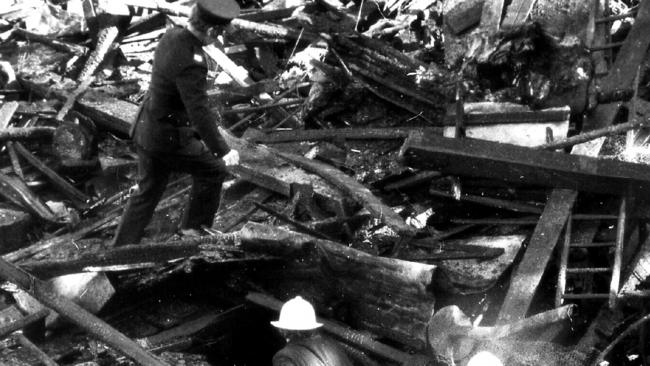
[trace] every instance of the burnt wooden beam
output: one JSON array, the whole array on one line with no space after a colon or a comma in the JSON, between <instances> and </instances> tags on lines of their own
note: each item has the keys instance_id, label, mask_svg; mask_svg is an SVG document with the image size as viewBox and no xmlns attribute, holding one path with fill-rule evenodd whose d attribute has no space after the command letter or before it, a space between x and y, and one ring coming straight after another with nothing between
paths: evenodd
<instances>
[{"instance_id":1,"label":"burnt wooden beam","mask_svg":"<svg viewBox=\"0 0 650 366\"><path fill-rule=\"evenodd\" d=\"M160 243L137 244L111 248L96 252L84 254L76 258L49 260L29 261L21 263L20 267L42 278L46 278L92 270L97 271L99 267L123 266L137 264L164 263L172 260L200 255L204 245L209 245L211 252L221 251L226 254L241 253L241 250L234 246L235 235L224 234Z\"/></svg>"},{"instance_id":2,"label":"burnt wooden beam","mask_svg":"<svg viewBox=\"0 0 650 366\"><path fill-rule=\"evenodd\" d=\"M536 146L536 148L548 150L556 150L574 146L579 144L597 139L597 138L610 136L618 134L642 127L647 126L648 124L648 120L636 120L636 119L629 122L605 127L595 130L593 130L570 137L553 141L542 145Z\"/></svg>"},{"instance_id":3,"label":"burnt wooden beam","mask_svg":"<svg viewBox=\"0 0 650 366\"><path fill-rule=\"evenodd\" d=\"M21 140L37 140L48 139L52 137L55 129L54 127L42 126L36 127L18 127L8 128L0 130L0 141Z\"/></svg>"},{"instance_id":4,"label":"burnt wooden beam","mask_svg":"<svg viewBox=\"0 0 650 366\"><path fill-rule=\"evenodd\" d=\"M537 123L566 121L569 120L571 109L568 107L552 108L542 110L510 111L500 112L471 112L465 111L463 114L463 123L466 125L481 125L504 124ZM453 126L456 122L456 112L454 108L449 108L447 114L445 115L443 124L447 126ZM467 105L465 105L465 110L467 109Z\"/></svg>"},{"instance_id":5,"label":"burnt wooden beam","mask_svg":"<svg viewBox=\"0 0 650 366\"><path fill-rule=\"evenodd\" d=\"M318 231L298 221L294 220L287 216L275 210L270 207L258 202L254 202L255 206L273 216L284 222L292 225L302 231L319 238L329 240L334 240L334 239L325 234Z\"/></svg>"},{"instance_id":6,"label":"burnt wooden beam","mask_svg":"<svg viewBox=\"0 0 650 366\"><path fill-rule=\"evenodd\" d=\"M455 139L432 135L414 135L407 139L400 153L406 164L415 168L439 170L443 173L476 177L483 177L515 183L549 187L566 188L591 192L622 194L629 189L647 191L650 187L650 167L644 165L548 151L535 150L519 146L475 139Z\"/></svg>"},{"instance_id":7,"label":"burnt wooden beam","mask_svg":"<svg viewBox=\"0 0 650 366\"><path fill-rule=\"evenodd\" d=\"M73 54L77 56L83 56L87 54L88 48L77 44L66 42L60 41L54 38L47 36L42 35L32 32L26 30L21 28L14 28L13 33L25 39L45 44L54 49L60 51Z\"/></svg>"},{"instance_id":8,"label":"burnt wooden beam","mask_svg":"<svg viewBox=\"0 0 650 366\"><path fill-rule=\"evenodd\" d=\"M299 7L297 6L292 6L284 8L268 10L266 9L261 9L253 11L245 11L241 13L238 17L239 19L243 19L248 21L257 22L276 20L283 19L291 16L294 11Z\"/></svg>"},{"instance_id":9,"label":"burnt wooden beam","mask_svg":"<svg viewBox=\"0 0 650 366\"><path fill-rule=\"evenodd\" d=\"M60 223L60 218L56 217L45 203L35 194L32 191L21 178L0 173L0 195L17 206L22 207L38 217L47 221L56 223Z\"/></svg>"},{"instance_id":10,"label":"burnt wooden beam","mask_svg":"<svg viewBox=\"0 0 650 366\"><path fill-rule=\"evenodd\" d=\"M274 193L261 187L257 187L235 202L222 209L218 212L212 227L214 229L223 232L228 232L240 224L256 211L259 210L255 204L256 202L263 203L274 195Z\"/></svg>"},{"instance_id":11,"label":"burnt wooden beam","mask_svg":"<svg viewBox=\"0 0 650 366\"><path fill-rule=\"evenodd\" d=\"M66 195L77 208L82 209L86 208L91 200L90 198L67 181L46 165L36 157L20 143L15 143L16 151L32 165L49 179L62 193Z\"/></svg>"},{"instance_id":12,"label":"burnt wooden beam","mask_svg":"<svg viewBox=\"0 0 650 366\"><path fill-rule=\"evenodd\" d=\"M517 212L540 214L543 209L534 205L511 201L510 200L498 199L489 197L473 195L465 193L462 193L458 200L463 201L470 202L478 204L497 208ZM458 199L453 194L446 192L430 188L429 193L436 196L446 197L454 199Z\"/></svg>"},{"instance_id":13,"label":"burnt wooden beam","mask_svg":"<svg viewBox=\"0 0 650 366\"><path fill-rule=\"evenodd\" d=\"M512 279L501 309L497 322L502 323L519 320L524 318L551 256L577 196L577 191L556 189L551 193L542 216L531 237L525 253L520 263L512 274ZM650 2L642 2L635 22L617 56L610 71L603 79L601 84L602 90L614 90L618 88L625 89L631 87L636 77L638 68L644 60L650 41L647 35L650 30ZM599 104L586 118L583 131L589 131L608 126L615 122L621 103ZM598 156L604 142L604 137L574 146L571 153L589 156Z\"/></svg>"},{"instance_id":14,"label":"burnt wooden beam","mask_svg":"<svg viewBox=\"0 0 650 366\"><path fill-rule=\"evenodd\" d=\"M383 140L402 139L406 138L414 131L430 131L430 133L435 133L442 134L442 130L438 128L408 128L397 127L393 128L352 128L330 129L285 130L273 131L266 133L256 131L248 140L260 143L275 143L305 141L330 140L340 139L361 140Z\"/></svg>"},{"instance_id":15,"label":"burnt wooden beam","mask_svg":"<svg viewBox=\"0 0 650 366\"><path fill-rule=\"evenodd\" d=\"M39 320L43 319L50 313L49 309L44 308L32 313L27 315L19 319L7 324L0 325L0 338L4 338L12 333L21 329Z\"/></svg>"},{"instance_id":16,"label":"burnt wooden beam","mask_svg":"<svg viewBox=\"0 0 650 366\"><path fill-rule=\"evenodd\" d=\"M138 339L139 343L144 345L148 349L157 349L158 346L164 345L170 341L183 337L187 337L197 333L207 328L217 328L229 324L235 326L236 322L242 318L249 316L247 307L242 304L235 306L224 311L210 311L196 318L172 328L163 331L145 338Z\"/></svg>"},{"instance_id":17,"label":"burnt wooden beam","mask_svg":"<svg viewBox=\"0 0 650 366\"><path fill-rule=\"evenodd\" d=\"M120 207L104 213L102 217L89 219L78 225L76 230L65 234L49 238L45 238L28 246L6 254L2 258L8 261L16 263L29 258L36 260L48 257L44 252L56 250L62 246L83 238L87 235L101 228L106 228L117 225L119 217L122 211ZM168 208L173 199L184 193L188 192L190 187L186 186L164 198L156 208L156 212Z\"/></svg>"},{"instance_id":18,"label":"burnt wooden beam","mask_svg":"<svg viewBox=\"0 0 650 366\"><path fill-rule=\"evenodd\" d=\"M44 305L54 310L69 321L126 356L143 365L160 366L165 366L167 363L150 354L134 341L126 336L80 306L55 292L44 282L25 271L0 258L0 277L15 284L28 293Z\"/></svg>"}]
</instances>

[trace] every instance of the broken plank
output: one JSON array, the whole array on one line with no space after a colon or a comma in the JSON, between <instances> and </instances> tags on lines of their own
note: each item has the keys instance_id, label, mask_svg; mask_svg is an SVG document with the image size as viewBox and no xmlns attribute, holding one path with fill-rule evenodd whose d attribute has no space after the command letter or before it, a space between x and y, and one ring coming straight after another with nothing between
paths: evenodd
<instances>
[{"instance_id":1,"label":"broken plank","mask_svg":"<svg viewBox=\"0 0 650 366\"><path fill-rule=\"evenodd\" d=\"M201 253L201 246L209 244L211 252L221 251L225 253L242 252L234 246L234 235L225 235L220 236L216 235L175 241L163 243L152 243L122 246L82 255L76 258L57 260L45 260L22 262L20 266L42 278L46 278L87 271L95 271L100 267L118 266L145 263L162 263L181 258L196 256Z\"/></svg>"},{"instance_id":2,"label":"broken plank","mask_svg":"<svg viewBox=\"0 0 650 366\"><path fill-rule=\"evenodd\" d=\"M400 153L407 165L417 168L438 170L443 173L488 178L519 184L574 189L593 192L620 194L631 188L646 192L650 187L650 167L640 164L594 158L593 157L538 150L507 144L466 138L461 140L433 135L412 135L405 142Z\"/></svg>"},{"instance_id":3,"label":"broken plank","mask_svg":"<svg viewBox=\"0 0 650 366\"><path fill-rule=\"evenodd\" d=\"M88 52L88 48L74 43L64 42L58 40L52 37L46 36L31 32L27 30L20 28L14 28L13 32L19 36L24 38L30 41L34 41L42 43L47 45L52 48L56 50L73 54L77 56L84 56Z\"/></svg>"},{"instance_id":4,"label":"broken plank","mask_svg":"<svg viewBox=\"0 0 650 366\"><path fill-rule=\"evenodd\" d=\"M507 8L506 13L501 25L502 28L509 27L513 27L521 25L525 22L529 15L531 11L536 0L514 0Z\"/></svg>"},{"instance_id":5,"label":"broken plank","mask_svg":"<svg viewBox=\"0 0 650 366\"><path fill-rule=\"evenodd\" d=\"M489 197L473 195L465 193L462 193L459 200L497 208L517 212L540 214L542 212L542 208L533 205L517 202ZM453 194L431 188L430 187L429 193L436 196L446 197L456 199L456 198Z\"/></svg>"},{"instance_id":6,"label":"broken plank","mask_svg":"<svg viewBox=\"0 0 650 366\"><path fill-rule=\"evenodd\" d=\"M185 323L145 338L138 339L138 343L142 344L148 349L155 348L177 338L190 336L209 327L219 327L225 324L230 324L234 325L238 318L247 316L245 305L238 305L224 311L212 311L202 315Z\"/></svg>"},{"instance_id":7,"label":"broken plank","mask_svg":"<svg viewBox=\"0 0 650 366\"><path fill-rule=\"evenodd\" d=\"M61 218L56 216L44 202L36 195L32 191L21 178L0 173L0 195L17 206L22 207L44 220L57 223L61 223Z\"/></svg>"},{"instance_id":8,"label":"broken plank","mask_svg":"<svg viewBox=\"0 0 650 366\"><path fill-rule=\"evenodd\" d=\"M42 162L21 144L17 142L14 145L17 152L38 170L42 173L64 194L65 194L78 209L85 209L91 200L90 198L71 184Z\"/></svg>"},{"instance_id":9,"label":"broken plank","mask_svg":"<svg viewBox=\"0 0 650 366\"><path fill-rule=\"evenodd\" d=\"M269 199L274 193L262 187L256 187L256 188L231 204L226 207L220 209L215 218L212 228L222 232L228 232L230 231L245 220L257 210L257 208L254 203L257 202L262 203Z\"/></svg>"},{"instance_id":10,"label":"broken plank","mask_svg":"<svg viewBox=\"0 0 650 366\"><path fill-rule=\"evenodd\" d=\"M298 155L280 152L279 156L295 165L320 176L331 184L342 191L346 193L363 206L374 216L400 236L413 237L417 230L406 224L404 220L391 208L386 205L367 188L341 171L327 164L309 159Z\"/></svg>"}]
</instances>

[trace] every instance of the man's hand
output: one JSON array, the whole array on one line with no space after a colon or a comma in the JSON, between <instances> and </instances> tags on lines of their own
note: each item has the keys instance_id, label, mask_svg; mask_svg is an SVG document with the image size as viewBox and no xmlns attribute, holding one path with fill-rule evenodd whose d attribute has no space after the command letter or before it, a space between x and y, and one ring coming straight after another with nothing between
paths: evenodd
<instances>
[{"instance_id":1,"label":"man's hand","mask_svg":"<svg viewBox=\"0 0 650 366\"><path fill-rule=\"evenodd\" d=\"M226 166L231 166L239 164L239 154L237 150L230 150L227 154L222 157L223 161L224 161Z\"/></svg>"}]
</instances>

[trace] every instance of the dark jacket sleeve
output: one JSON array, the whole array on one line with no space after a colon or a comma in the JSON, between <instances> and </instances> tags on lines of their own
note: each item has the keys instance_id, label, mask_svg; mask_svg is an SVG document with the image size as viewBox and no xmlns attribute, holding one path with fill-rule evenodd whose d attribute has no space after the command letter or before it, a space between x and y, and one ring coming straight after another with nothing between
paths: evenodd
<instances>
[{"instance_id":1,"label":"dark jacket sleeve","mask_svg":"<svg viewBox=\"0 0 650 366\"><path fill-rule=\"evenodd\" d=\"M206 144L211 151L219 156L225 155L230 149L219 132L217 123L221 118L208 107L206 72L205 66L196 63L187 65L178 74L175 81L183 103L193 127L197 130L201 138Z\"/></svg>"}]
</instances>

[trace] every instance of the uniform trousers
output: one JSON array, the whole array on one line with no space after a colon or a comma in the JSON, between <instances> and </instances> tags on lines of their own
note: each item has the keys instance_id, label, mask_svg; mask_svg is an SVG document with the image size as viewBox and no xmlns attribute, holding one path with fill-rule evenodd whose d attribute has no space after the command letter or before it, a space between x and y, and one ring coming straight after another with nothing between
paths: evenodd
<instances>
[{"instance_id":1,"label":"uniform trousers","mask_svg":"<svg viewBox=\"0 0 650 366\"><path fill-rule=\"evenodd\" d=\"M130 197L113 241L114 246L139 243L158 203L163 195L171 173L176 172L189 173L192 178L192 186L190 196L180 224L181 229L199 229L203 226L211 227L219 204L222 184L226 175L226 169L223 160L214 156L204 145L200 151L189 154L164 152L150 152L137 145L136 149L139 159L138 167L140 178L137 189Z\"/></svg>"}]
</instances>

